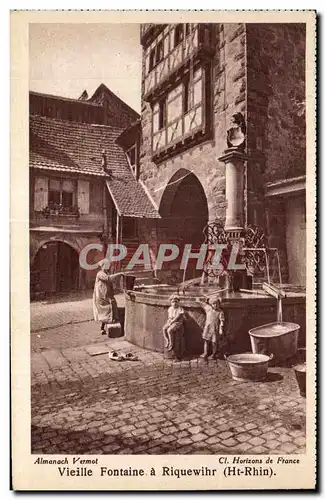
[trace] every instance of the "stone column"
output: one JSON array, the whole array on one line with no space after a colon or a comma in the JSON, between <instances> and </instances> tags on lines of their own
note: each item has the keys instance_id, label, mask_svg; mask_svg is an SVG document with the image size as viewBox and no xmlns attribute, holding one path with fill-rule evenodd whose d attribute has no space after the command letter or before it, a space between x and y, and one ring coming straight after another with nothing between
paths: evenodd
<instances>
[{"instance_id":1,"label":"stone column","mask_svg":"<svg viewBox=\"0 0 326 500\"><path fill-rule=\"evenodd\" d=\"M232 147L225 150L224 155L218 158L219 160L224 162L226 167L225 173L226 177L226 199L227 203L226 212L225 230L229 232L241 232L244 227L244 165L248 158L245 154L236 147Z\"/></svg>"},{"instance_id":2,"label":"stone column","mask_svg":"<svg viewBox=\"0 0 326 500\"><path fill-rule=\"evenodd\" d=\"M218 160L225 162L226 190L226 200L227 204L226 209L225 231L228 233L230 242L235 243L239 241L243 234L245 222L244 205L244 166L247 156L237 147L230 147L224 151L224 154ZM235 292L242 288L247 288L247 273L244 268L243 270L235 270L230 272L231 280L231 289Z\"/></svg>"}]
</instances>

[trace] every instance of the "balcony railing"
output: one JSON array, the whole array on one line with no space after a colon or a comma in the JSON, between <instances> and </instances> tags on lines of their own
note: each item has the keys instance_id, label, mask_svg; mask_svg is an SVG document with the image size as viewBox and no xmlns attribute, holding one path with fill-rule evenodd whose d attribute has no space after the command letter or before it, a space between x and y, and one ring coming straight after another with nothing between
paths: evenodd
<instances>
[{"instance_id":1,"label":"balcony railing","mask_svg":"<svg viewBox=\"0 0 326 500\"><path fill-rule=\"evenodd\" d=\"M211 38L211 31L201 25L197 25L183 41L176 46L173 50L168 53L162 61L145 76L144 83L144 99L149 100L166 80L176 74L178 69L179 69L192 58L206 53L212 55L213 49Z\"/></svg>"}]
</instances>

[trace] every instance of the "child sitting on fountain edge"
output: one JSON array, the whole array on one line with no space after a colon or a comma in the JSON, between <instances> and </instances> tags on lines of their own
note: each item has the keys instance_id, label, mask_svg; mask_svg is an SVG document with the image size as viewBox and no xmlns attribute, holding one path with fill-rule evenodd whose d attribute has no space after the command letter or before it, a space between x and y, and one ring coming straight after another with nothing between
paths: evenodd
<instances>
[{"instance_id":1,"label":"child sitting on fountain edge","mask_svg":"<svg viewBox=\"0 0 326 500\"><path fill-rule=\"evenodd\" d=\"M173 350L174 344L174 338L179 329L183 328L184 311L182 307L180 307L180 299L177 295L173 295L170 299L171 305L168 310L168 319L167 323L163 326L163 334L165 338L165 346L169 352L170 351Z\"/></svg>"},{"instance_id":2,"label":"child sitting on fountain edge","mask_svg":"<svg viewBox=\"0 0 326 500\"><path fill-rule=\"evenodd\" d=\"M224 333L224 313L221 307L221 299L215 296L210 299L202 297L196 299L196 301L200 303L206 314L206 320L204 328L202 335L204 342L204 352L201 357L202 357L206 360L208 359L210 346L212 347L212 353L210 357L213 359L217 359L218 354L219 342Z\"/></svg>"}]
</instances>

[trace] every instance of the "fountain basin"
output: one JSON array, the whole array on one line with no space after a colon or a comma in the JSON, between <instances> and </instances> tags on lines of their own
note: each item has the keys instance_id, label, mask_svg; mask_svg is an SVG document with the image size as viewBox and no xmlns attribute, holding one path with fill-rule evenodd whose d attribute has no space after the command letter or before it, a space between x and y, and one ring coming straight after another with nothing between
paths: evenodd
<instances>
[{"instance_id":1,"label":"fountain basin","mask_svg":"<svg viewBox=\"0 0 326 500\"><path fill-rule=\"evenodd\" d=\"M233 379L239 381L262 381L266 379L267 375L268 365L269 361L273 358L272 354L269 356L263 354L244 353L240 354L236 354L228 356L224 356L229 366Z\"/></svg>"},{"instance_id":2,"label":"fountain basin","mask_svg":"<svg viewBox=\"0 0 326 500\"><path fill-rule=\"evenodd\" d=\"M133 344L141 347L163 353L164 349L164 342L162 330L167 318L167 311L170 305L169 298L171 294L178 292L178 287L169 286L164 292L148 288L143 291L133 291L125 295L125 338ZM225 331L228 343L227 350L230 354L251 351L250 337L248 331L256 327L275 321L276 313L276 304L274 298L257 293L253 289L252 293L232 292L225 291L220 294L222 298L222 306L225 316ZM196 297L211 293L213 289L196 287L187 289L186 295L180 294L180 305L184 308L185 314L184 332L186 352L191 355L201 354L203 350L202 332L205 322L205 313L196 300ZM300 325L299 336L299 343L301 347L305 347L305 293L288 292L287 297L283 299L283 316L285 321L295 322Z\"/></svg>"},{"instance_id":3,"label":"fountain basin","mask_svg":"<svg viewBox=\"0 0 326 500\"><path fill-rule=\"evenodd\" d=\"M267 324L249 330L250 339L253 353L270 354L271 352L274 356L274 363L285 361L287 359L292 357L296 354L298 347L298 340L300 325L288 322L275 322Z\"/></svg>"}]
</instances>

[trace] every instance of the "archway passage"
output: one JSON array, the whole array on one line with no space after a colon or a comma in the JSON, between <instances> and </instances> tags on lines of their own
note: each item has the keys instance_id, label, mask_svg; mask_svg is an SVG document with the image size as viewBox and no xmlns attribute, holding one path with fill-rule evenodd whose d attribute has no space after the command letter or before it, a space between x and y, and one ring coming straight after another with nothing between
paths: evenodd
<instances>
[{"instance_id":1,"label":"archway passage","mask_svg":"<svg viewBox=\"0 0 326 500\"><path fill-rule=\"evenodd\" d=\"M160 214L162 218L161 225L160 242L173 243L179 246L181 255L185 244L191 244L194 250L200 246L204 241L203 230L208 221L208 208L206 196L203 188L198 178L192 173L185 169L180 169L170 180L163 194L160 206ZM189 268L187 272L187 280L199 274L194 271L195 260L191 260Z\"/></svg>"},{"instance_id":2,"label":"archway passage","mask_svg":"<svg viewBox=\"0 0 326 500\"><path fill-rule=\"evenodd\" d=\"M43 293L60 293L72 291L78 289L79 257L77 251L67 244L60 241L52 241L46 243L40 248L35 257L31 269L31 288L32 294Z\"/></svg>"}]
</instances>

